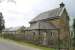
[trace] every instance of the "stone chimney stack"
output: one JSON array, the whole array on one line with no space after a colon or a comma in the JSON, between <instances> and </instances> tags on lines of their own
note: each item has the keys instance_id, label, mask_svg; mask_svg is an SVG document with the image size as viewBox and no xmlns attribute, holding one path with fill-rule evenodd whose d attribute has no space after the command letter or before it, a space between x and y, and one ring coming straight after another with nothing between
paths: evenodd
<instances>
[{"instance_id":1,"label":"stone chimney stack","mask_svg":"<svg viewBox=\"0 0 75 50\"><path fill-rule=\"evenodd\" d=\"M60 8L64 7L66 5L62 2L60 5Z\"/></svg>"}]
</instances>

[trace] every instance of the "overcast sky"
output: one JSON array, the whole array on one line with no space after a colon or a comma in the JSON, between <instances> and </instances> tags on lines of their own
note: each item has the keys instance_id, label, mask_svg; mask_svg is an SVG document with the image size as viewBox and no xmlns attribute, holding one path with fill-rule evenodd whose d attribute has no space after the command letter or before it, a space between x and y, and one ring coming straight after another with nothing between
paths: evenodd
<instances>
[{"instance_id":1,"label":"overcast sky","mask_svg":"<svg viewBox=\"0 0 75 50\"><path fill-rule=\"evenodd\" d=\"M64 2L66 6L64 7L66 7L71 18L73 18L75 16L74 12L75 14L75 9L74 4L75 6L75 0L12 0L14 1L9 0L9 3L8 0L3 1L5 2L0 3L0 10L3 14L5 21L5 25L8 29L8 27L12 27L23 26L23 25L28 27L29 25L29 23L28 23L32 18L36 17L39 13L49 10L59 7L59 4L63 1Z\"/></svg>"}]
</instances>

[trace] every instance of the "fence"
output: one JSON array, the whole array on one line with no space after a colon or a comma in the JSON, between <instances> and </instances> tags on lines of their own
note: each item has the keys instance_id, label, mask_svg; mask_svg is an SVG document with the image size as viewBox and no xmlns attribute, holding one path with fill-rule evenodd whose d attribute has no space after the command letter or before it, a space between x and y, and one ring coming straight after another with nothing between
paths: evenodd
<instances>
[{"instance_id":1,"label":"fence","mask_svg":"<svg viewBox=\"0 0 75 50\"><path fill-rule=\"evenodd\" d=\"M4 38L8 38L12 40L24 41L29 42L35 44L36 44L36 43L38 40L35 41L34 36L29 34L21 33L22 34L13 33L15 34L9 33L3 33L5 34L0 34L0 36ZM69 48L59 48L59 45L58 47L53 49L58 50L69 50ZM36 45L41 45L39 44L38 44ZM47 45L46 47L48 47ZM72 49L71 48L71 50L72 50ZM73 50L74 50L74 49L73 48Z\"/></svg>"}]
</instances>

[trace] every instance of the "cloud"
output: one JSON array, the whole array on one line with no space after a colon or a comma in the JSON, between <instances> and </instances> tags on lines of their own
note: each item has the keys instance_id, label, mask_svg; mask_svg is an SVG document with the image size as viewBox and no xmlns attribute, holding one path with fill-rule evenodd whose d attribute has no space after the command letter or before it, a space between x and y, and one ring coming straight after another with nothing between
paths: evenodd
<instances>
[{"instance_id":1,"label":"cloud","mask_svg":"<svg viewBox=\"0 0 75 50\"><path fill-rule=\"evenodd\" d=\"M39 13L49 10L53 9L60 6L58 5L63 1L64 1L64 2L66 5L66 7L70 15L71 16L75 16L74 12L75 13L74 9L75 10L74 4L75 2L70 0L67 1L67 0L13 0L17 2L15 3L17 4L11 3L11 0L8 4L7 1L2 2L0 5L0 11L4 12L3 13L4 18L6 22L5 25L7 27L13 27L25 25L25 26L29 26L29 23L28 23L32 18L36 17Z\"/></svg>"},{"instance_id":2,"label":"cloud","mask_svg":"<svg viewBox=\"0 0 75 50\"><path fill-rule=\"evenodd\" d=\"M11 2L16 4L16 1L14 0L7 0L8 3Z\"/></svg>"}]
</instances>

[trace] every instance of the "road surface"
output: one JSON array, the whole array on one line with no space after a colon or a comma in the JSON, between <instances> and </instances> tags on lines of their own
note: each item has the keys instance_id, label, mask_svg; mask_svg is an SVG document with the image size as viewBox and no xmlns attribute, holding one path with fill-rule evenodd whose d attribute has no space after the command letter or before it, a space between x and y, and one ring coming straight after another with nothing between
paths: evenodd
<instances>
[{"instance_id":1,"label":"road surface","mask_svg":"<svg viewBox=\"0 0 75 50\"><path fill-rule=\"evenodd\" d=\"M25 46L12 41L8 40L0 39L0 50L39 50L41 49L31 47L29 46Z\"/></svg>"}]
</instances>

